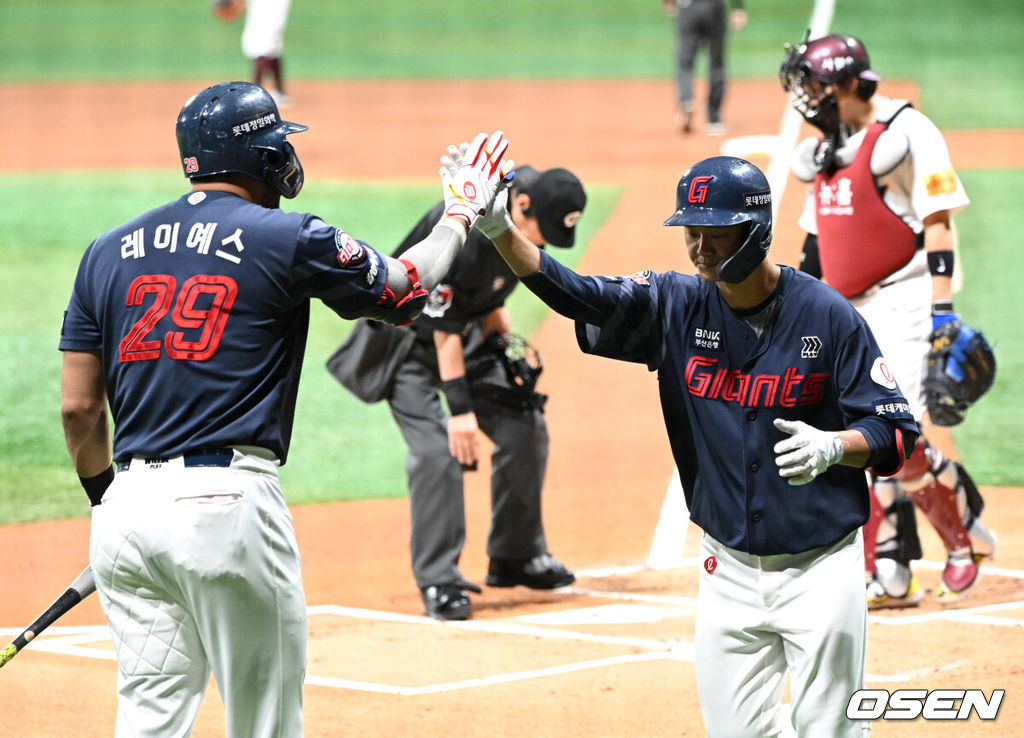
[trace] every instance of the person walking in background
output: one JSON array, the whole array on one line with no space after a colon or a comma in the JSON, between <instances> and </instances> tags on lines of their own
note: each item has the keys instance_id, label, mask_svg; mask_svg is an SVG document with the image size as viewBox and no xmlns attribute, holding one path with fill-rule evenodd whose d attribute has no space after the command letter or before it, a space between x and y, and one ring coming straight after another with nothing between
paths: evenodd
<instances>
[{"instance_id":1,"label":"person walking in background","mask_svg":"<svg viewBox=\"0 0 1024 738\"><path fill-rule=\"evenodd\" d=\"M526 356L533 350L511 331L510 314L504 303L519 282L482 232L474 230L443 281L432 293L422 317L378 350L367 335L382 329L361 321L327 364L341 383L367 402L386 399L408 447L406 467L409 482L412 569L426 615L445 621L469 618L472 606L467 591L482 591L460 574L459 563L466 535L463 473L476 468L480 431L495 443L491 456L491 524L487 537L488 571L484 584L495 587L520 586L548 590L574 583L575 575L549 553L542 517L542 492L548 457L548 433L543 411L545 397L534 390L541 366ZM560 167L540 172L525 166L515 168L508 205L509 215L534 246L571 247L586 200L584 188L574 173ZM397 258L429 232L445 205L440 201L426 213L393 253ZM378 385L381 366L389 367L386 389L370 390L368 384ZM441 404L443 393L449 413Z\"/></svg>"},{"instance_id":2,"label":"person walking in background","mask_svg":"<svg viewBox=\"0 0 1024 738\"><path fill-rule=\"evenodd\" d=\"M697 163L683 174L676 187L676 210L664 224L683 227L684 243L697 275L640 271L625 277L584 277L563 266L524 237L502 211L500 194L491 211L477 222L524 284L551 308L576 321L576 339L585 353L645 364L658 378L664 421L692 521L703 530L695 644L696 674L705 727L709 736L780 735L784 726L781 703L789 672L793 727L799 736L862 736L866 726L845 716L850 696L864 685L867 609L863 597L861 528L870 513L864 466L888 475L899 470L919 431L865 321L836 290L794 269L776 265L766 256L771 241L772 199L767 177L748 161L733 157L715 157Z\"/></svg>"},{"instance_id":3,"label":"person walking in background","mask_svg":"<svg viewBox=\"0 0 1024 738\"><path fill-rule=\"evenodd\" d=\"M303 186L303 169L288 137L307 128L281 119L272 97L250 82L226 82L202 90L184 103L175 126L181 162L190 191L99 236L83 254L61 330L59 347L63 354L61 414L68 452L93 507L89 559L118 660L117 735L150 738L189 735L212 671L225 706L228 738L302 736L302 689L306 664L306 606L296 539L276 470L287 460L312 298L319 298L343 318L366 316L396 324L414 319L461 247L472 224L496 193L507 143L499 132L474 138L469 165L441 169L445 206L421 241L393 260L311 214L282 212L279 200L296 196ZM108 401L114 428L112 445L108 428Z\"/></svg>"},{"instance_id":4,"label":"person walking in background","mask_svg":"<svg viewBox=\"0 0 1024 738\"><path fill-rule=\"evenodd\" d=\"M684 133L689 134L695 130L694 70L698 53L706 46L708 50L708 87L705 132L711 135L722 135L727 131L721 113L727 81L726 60L726 39L728 28L738 32L747 24L747 14L742 0L729 0L729 10L726 0L661 0L667 15L674 15L676 23L676 76L678 96L677 126Z\"/></svg>"},{"instance_id":5,"label":"person walking in background","mask_svg":"<svg viewBox=\"0 0 1024 738\"><path fill-rule=\"evenodd\" d=\"M865 45L852 36L835 34L787 46L779 74L783 89L794 94L793 106L823 134L799 143L791 165L796 178L811 184L799 224L806 232L800 269L824 280L848 298L869 323L919 423L930 415L923 379L933 333L945 323L960 322L952 302L952 278L955 262L953 215L968 204L968 198L954 170L941 132L907 100L891 99L875 93L881 78L872 68ZM962 466L948 459L927 440L928 427L900 475L873 478L873 515L866 531L867 601L872 608L916 605L924 594L909 564L922 556L913 507L917 506L935 529L948 553L937 598L942 603L955 602L977 579L981 560L995 552L996 539L979 518L983 507L980 494ZM932 415L931 420L948 425L963 417L945 421Z\"/></svg>"}]
</instances>

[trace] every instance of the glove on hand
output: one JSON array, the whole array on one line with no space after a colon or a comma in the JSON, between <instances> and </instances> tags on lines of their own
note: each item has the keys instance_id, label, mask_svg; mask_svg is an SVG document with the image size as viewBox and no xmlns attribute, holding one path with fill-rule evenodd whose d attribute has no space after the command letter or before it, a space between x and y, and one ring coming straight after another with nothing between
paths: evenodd
<instances>
[{"instance_id":1,"label":"glove on hand","mask_svg":"<svg viewBox=\"0 0 1024 738\"><path fill-rule=\"evenodd\" d=\"M967 409L989 389L994 381L996 365L993 351L982 333L958 321L950 321L940 325L931 335L931 347L927 358L923 386L927 408L932 422L942 426L952 426L961 422Z\"/></svg>"},{"instance_id":2,"label":"glove on hand","mask_svg":"<svg viewBox=\"0 0 1024 738\"><path fill-rule=\"evenodd\" d=\"M440 170L445 202L445 214L441 221L456 219L462 222L468 230L487 209L495 197L499 183L514 163L503 161L509 144L501 131L496 131L489 137L483 133L478 134L470 144L463 143L459 148L450 145L446 156L441 157L442 166Z\"/></svg>"},{"instance_id":3,"label":"glove on hand","mask_svg":"<svg viewBox=\"0 0 1024 738\"><path fill-rule=\"evenodd\" d=\"M775 454L780 476L788 479L788 483L793 486L802 485L810 482L832 465L840 461L844 453L842 441L838 433L819 430L801 421L789 421L777 418L774 422L776 428L792 436L776 444L773 449Z\"/></svg>"},{"instance_id":4,"label":"glove on hand","mask_svg":"<svg viewBox=\"0 0 1024 738\"><path fill-rule=\"evenodd\" d=\"M508 187L514 176L514 172L510 172L499 184L497 193L485 213L474 225L492 241L508 231L512 227L513 222L508 211Z\"/></svg>"}]
</instances>

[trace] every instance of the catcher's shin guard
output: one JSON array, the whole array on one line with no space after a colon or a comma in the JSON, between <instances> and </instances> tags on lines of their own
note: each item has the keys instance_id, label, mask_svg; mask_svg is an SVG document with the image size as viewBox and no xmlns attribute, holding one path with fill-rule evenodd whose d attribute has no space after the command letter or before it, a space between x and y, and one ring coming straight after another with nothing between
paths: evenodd
<instances>
[{"instance_id":1,"label":"catcher's shin guard","mask_svg":"<svg viewBox=\"0 0 1024 738\"><path fill-rule=\"evenodd\" d=\"M892 478L876 478L873 487L873 505L878 504L879 515L872 514L876 535L872 550L874 565L866 587L867 604L870 608L914 606L923 599L923 591L910 568L910 561L921 558L921 548L916 525L916 514L913 502L902 493L897 482Z\"/></svg>"},{"instance_id":2,"label":"catcher's shin guard","mask_svg":"<svg viewBox=\"0 0 1024 738\"><path fill-rule=\"evenodd\" d=\"M960 551L970 548L970 541L963 523L963 512L957 499L958 475L955 465L926 443L919 442L904 467L896 476L902 489L925 515L936 531L948 552Z\"/></svg>"},{"instance_id":3,"label":"catcher's shin guard","mask_svg":"<svg viewBox=\"0 0 1024 738\"><path fill-rule=\"evenodd\" d=\"M958 479L958 487L957 491L958 505L964 509L963 516L963 522L970 540L975 562L980 563L983 559L994 555L997 540L995 534L981 521L980 516L984 508L984 502L976 485L960 463L955 463Z\"/></svg>"},{"instance_id":4,"label":"catcher's shin guard","mask_svg":"<svg viewBox=\"0 0 1024 738\"><path fill-rule=\"evenodd\" d=\"M875 573L876 548L879 528L885 516L885 510L879 501L874 490L874 483L869 487L870 509L869 518L863 527L863 539L865 551L865 570L869 573Z\"/></svg>"},{"instance_id":5,"label":"catcher's shin guard","mask_svg":"<svg viewBox=\"0 0 1024 738\"><path fill-rule=\"evenodd\" d=\"M898 482L893 477L875 478L872 488L872 510L871 517L865 527L873 526L875 530L873 552L874 562L881 558L891 558L908 567L911 560L921 559L922 553L917 528L914 504L903 492ZM877 503L881 515L877 516L873 509Z\"/></svg>"},{"instance_id":6,"label":"catcher's shin guard","mask_svg":"<svg viewBox=\"0 0 1024 738\"><path fill-rule=\"evenodd\" d=\"M963 500L958 500L958 490L962 490L956 466L924 442L915 447L909 466L911 473L920 471L922 464L918 457L924 459L925 471L909 478L901 477L907 470L902 470L897 476L903 489L928 519L939 536L947 551L947 561L938 595L940 600L950 601L975 583L978 573L978 568L973 556L971 541L965 526L963 517L967 507L966 492L962 493Z\"/></svg>"}]
</instances>

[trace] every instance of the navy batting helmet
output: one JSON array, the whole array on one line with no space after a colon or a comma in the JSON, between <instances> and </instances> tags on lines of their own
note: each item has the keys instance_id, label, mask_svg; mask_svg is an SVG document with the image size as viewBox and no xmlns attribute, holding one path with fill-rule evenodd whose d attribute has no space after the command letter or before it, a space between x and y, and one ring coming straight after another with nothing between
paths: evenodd
<instances>
[{"instance_id":1,"label":"navy batting helmet","mask_svg":"<svg viewBox=\"0 0 1024 738\"><path fill-rule=\"evenodd\" d=\"M732 156L717 156L695 163L679 180L676 197L676 212L663 224L670 226L720 227L744 224L749 224L747 235L738 250L718 266L718 275L724 282L735 283L741 282L749 276L765 257L772 239L772 204L769 184L764 174L748 161Z\"/></svg>"},{"instance_id":2,"label":"navy batting helmet","mask_svg":"<svg viewBox=\"0 0 1024 738\"><path fill-rule=\"evenodd\" d=\"M177 119L176 134L185 177L191 179L232 172L245 174L264 182L285 198L294 198L301 189L304 179L303 169L291 144L286 141L287 134L305 131L308 127L281 120L276 103L267 91L254 83L236 81L213 85L198 93L185 103Z\"/></svg>"}]
</instances>

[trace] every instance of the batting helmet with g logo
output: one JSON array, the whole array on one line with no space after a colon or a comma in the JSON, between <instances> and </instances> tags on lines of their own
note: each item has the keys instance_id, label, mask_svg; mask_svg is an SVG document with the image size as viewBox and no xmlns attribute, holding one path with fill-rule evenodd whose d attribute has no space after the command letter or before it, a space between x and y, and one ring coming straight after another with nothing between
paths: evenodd
<instances>
[{"instance_id":1,"label":"batting helmet with g logo","mask_svg":"<svg viewBox=\"0 0 1024 738\"><path fill-rule=\"evenodd\" d=\"M198 93L185 103L177 119L176 134L185 177L192 179L232 172L245 174L264 182L285 198L294 198L301 189L304 179L303 169L292 146L285 140L288 134L308 130L305 126L281 120L276 104L270 94L261 87L249 82L227 82L212 86Z\"/></svg>"},{"instance_id":2,"label":"batting helmet with g logo","mask_svg":"<svg viewBox=\"0 0 1024 738\"><path fill-rule=\"evenodd\" d=\"M676 211L663 225L672 226L719 227L746 224L750 226L745 239L737 251L718 266L718 275L724 282L739 283L749 276L765 257L772 239L772 204L769 184L766 177L757 167L745 160L729 156L717 156L697 163L684 173L677 186Z\"/></svg>"}]
</instances>

